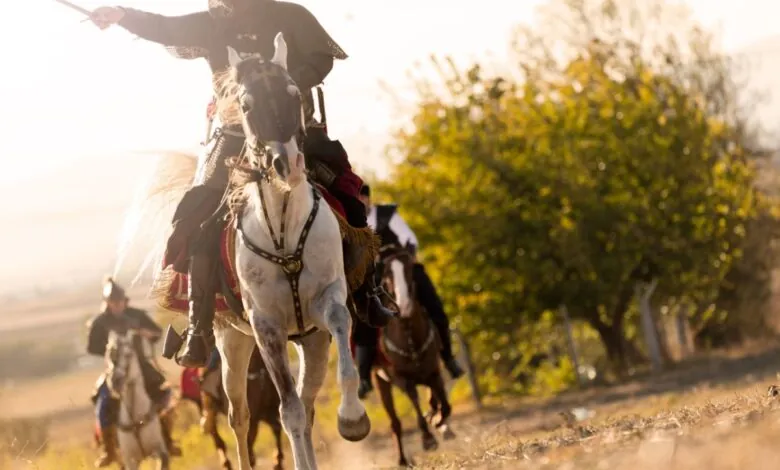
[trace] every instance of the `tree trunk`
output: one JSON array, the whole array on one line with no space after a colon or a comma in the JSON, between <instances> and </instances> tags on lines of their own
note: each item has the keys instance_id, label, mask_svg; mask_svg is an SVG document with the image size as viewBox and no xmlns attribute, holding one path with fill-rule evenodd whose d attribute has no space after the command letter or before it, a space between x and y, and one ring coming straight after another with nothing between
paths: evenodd
<instances>
[{"instance_id":1,"label":"tree trunk","mask_svg":"<svg viewBox=\"0 0 780 470\"><path fill-rule=\"evenodd\" d=\"M650 356L652 366L654 371L660 371L663 366L663 360L661 350L657 333L658 333L656 324L652 314L650 299L658 282L654 281L648 285L641 283L635 284L635 293L639 308L641 321L642 330Z\"/></svg>"},{"instance_id":2,"label":"tree trunk","mask_svg":"<svg viewBox=\"0 0 780 470\"><path fill-rule=\"evenodd\" d=\"M607 357L615 373L621 376L625 376L628 371L629 367L644 363L646 359L639 350L633 343L626 339L623 333L622 322L616 322L611 325L608 325L600 321L594 322L589 319L589 322L598 333L607 354Z\"/></svg>"}]
</instances>

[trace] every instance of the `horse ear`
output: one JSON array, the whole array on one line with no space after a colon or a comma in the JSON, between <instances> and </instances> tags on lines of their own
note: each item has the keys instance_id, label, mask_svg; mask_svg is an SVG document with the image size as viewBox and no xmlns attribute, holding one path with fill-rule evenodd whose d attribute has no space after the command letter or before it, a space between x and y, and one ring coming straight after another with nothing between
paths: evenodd
<instances>
[{"instance_id":1,"label":"horse ear","mask_svg":"<svg viewBox=\"0 0 780 470\"><path fill-rule=\"evenodd\" d=\"M230 67L234 67L243 60L241 58L240 56L235 49L229 46L227 46L228 54L228 60Z\"/></svg>"},{"instance_id":2,"label":"horse ear","mask_svg":"<svg viewBox=\"0 0 780 470\"><path fill-rule=\"evenodd\" d=\"M275 49L274 55L271 61L276 64L281 66L287 70L287 46L283 36L283 33L279 32L274 39Z\"/></svg>"}]
</instances>

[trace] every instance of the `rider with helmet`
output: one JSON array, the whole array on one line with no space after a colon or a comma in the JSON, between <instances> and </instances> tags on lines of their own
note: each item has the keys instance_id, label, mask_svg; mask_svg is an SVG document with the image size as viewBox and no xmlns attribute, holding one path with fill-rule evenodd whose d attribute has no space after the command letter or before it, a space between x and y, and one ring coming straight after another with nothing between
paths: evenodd
<instances>
[{"instance_id":1,"label":"rider with helmet","mask_svg":"<svg viewBox=\"0 0 780 470\"><path fill-rule=\"evenodd\" d=\"M312 89L321 83L331 70L335 59L347 59L346 55L312 14L304 7L294 3L270 0L210 0L208 10L187 15L171 17L120 7L101 7L92 12L92 21L101 28L116 24L145 39L164 45L178 58L205 58L211 69L217 94L219 77L229 66L227 46L233 47L242 57L257 54L267 58L273 57L275 36L282 31L288 46L288 71L301 91L306 132L301 139L307 166L312 177L331 192L344 206L349 224L359 228L366 227L366 215L357 195L363 180L353 173L346 152L340 142L328 139L324 125L315 120ZM186 344L178 364L187 367L202 367L206 364L213 341L212 328L219 261L217 224L210 223L223 204L230 177L225 160L242 154L245 138L241 125L223 126L216 121L216 128L206 145L208 155L202 162L194 185L183 198L174 214L172 235L168 239L165 264L180 273L188 274L189 308ZM374 283L374 275L368 274L363 285L354 293L357 306L362 306L361 319L377 326L385 324L395 314L383 306L379 298L381 292ZM346 246L345 259L360 259L359 251L366 247Z\"/></svg>"},{"instance_id":2,"label":"rider with helmet","mask_svg":"<svg viewBox=\"0 0 780 470\"><path fill-rule=\"evenodd\" d=\"M418 300L425 309L438 332L441 342L441 357L452 378L456 379L463 375L463 371L453 355L449 327L449 322L438 294L423 265L415 258L413 276ZM418 248L417 237L397 211L397 206L393 204L381 205L373 205L371 201L371 190L369 184L364 184L360 191L360 197L366 208L368 223L380 236L382 245L395 244L406 247L415 256ZM356 347L356 357L360 379L359 396L364 397L372 388L370 373L377 354L377 331L356 323L353 332L353 337Z\"/></svg>"},{"instance_id":3,"label":"rider with helmet","mask_svg":"<svg viewBox=\"0 0 780 470\"><path fill-rule=\"evenodd\" d=\"M109 277L103 285L101 312L89 321L87 350L88 354L105 357L110 331L121 333L129 330L135 330L153 344L161 337L161 329L148 315L144 310L128 307L129 299L123 289ZM118 416L118 400L112 396L106 381L106 373L102 373L97 382L96 390L92 397L102 437L103 453L95 464L98 467L105 467L118 460L116 428ZM164 376L151 361L139 356L141 368L147 393L152 400L162 410L167 409L171 396L171 390ZM171 436L170 421L163 419L163 432L170 455L180 455L180 451L174 443Z\"/></svg>"}]
</instances>

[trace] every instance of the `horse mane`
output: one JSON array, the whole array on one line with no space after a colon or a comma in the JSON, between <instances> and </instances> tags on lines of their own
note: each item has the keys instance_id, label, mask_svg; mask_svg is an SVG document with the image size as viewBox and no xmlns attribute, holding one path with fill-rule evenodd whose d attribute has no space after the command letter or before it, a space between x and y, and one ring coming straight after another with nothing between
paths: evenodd
<instances>
[{"instance_id":1,"label":"horse mane","mask_svg":"<svg viewBox=\"0 0 780 470\"><path fill-rule=\"evenodd\" d=\"M215 96L216 112L222 122L226 125L241 125L242 121L242 115L239 104L238 95L239 84L236 79L236 67L230 67L229 69L215 74L213 79L215 91Z\"/></svg>"}]
</instances>

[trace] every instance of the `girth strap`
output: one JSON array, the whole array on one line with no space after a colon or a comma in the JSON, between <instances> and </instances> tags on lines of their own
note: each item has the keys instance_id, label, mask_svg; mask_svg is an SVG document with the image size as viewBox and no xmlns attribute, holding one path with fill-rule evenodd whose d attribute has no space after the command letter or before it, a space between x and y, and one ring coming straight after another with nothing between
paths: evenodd
<instances>
[{"instance_id":1,"label":"girth strap","mask_svg":"<svg viewBox=\"0 0 780 470\"><path fill-rule=\"evenodd\" d=\"M289 193L285 194L282 211L279 240L277 241L276 236L270 221L263 194L262 188L258 188L263 212L274 246L279 255L272 254L258 247L250 241L241 228L241 217L237 217L237 229L244 244L255 254L281 267L285 274L290 285L292 293L294 310L298 329L300 335L306 334L299 288L300 275L303 269L303 252L308 235L318 212L321 197L317 190L312 186L313 200L313 206L304 225L295 251L290 255L285 255L285 222L289 199Z\"/></svg>"}]
</instances>

